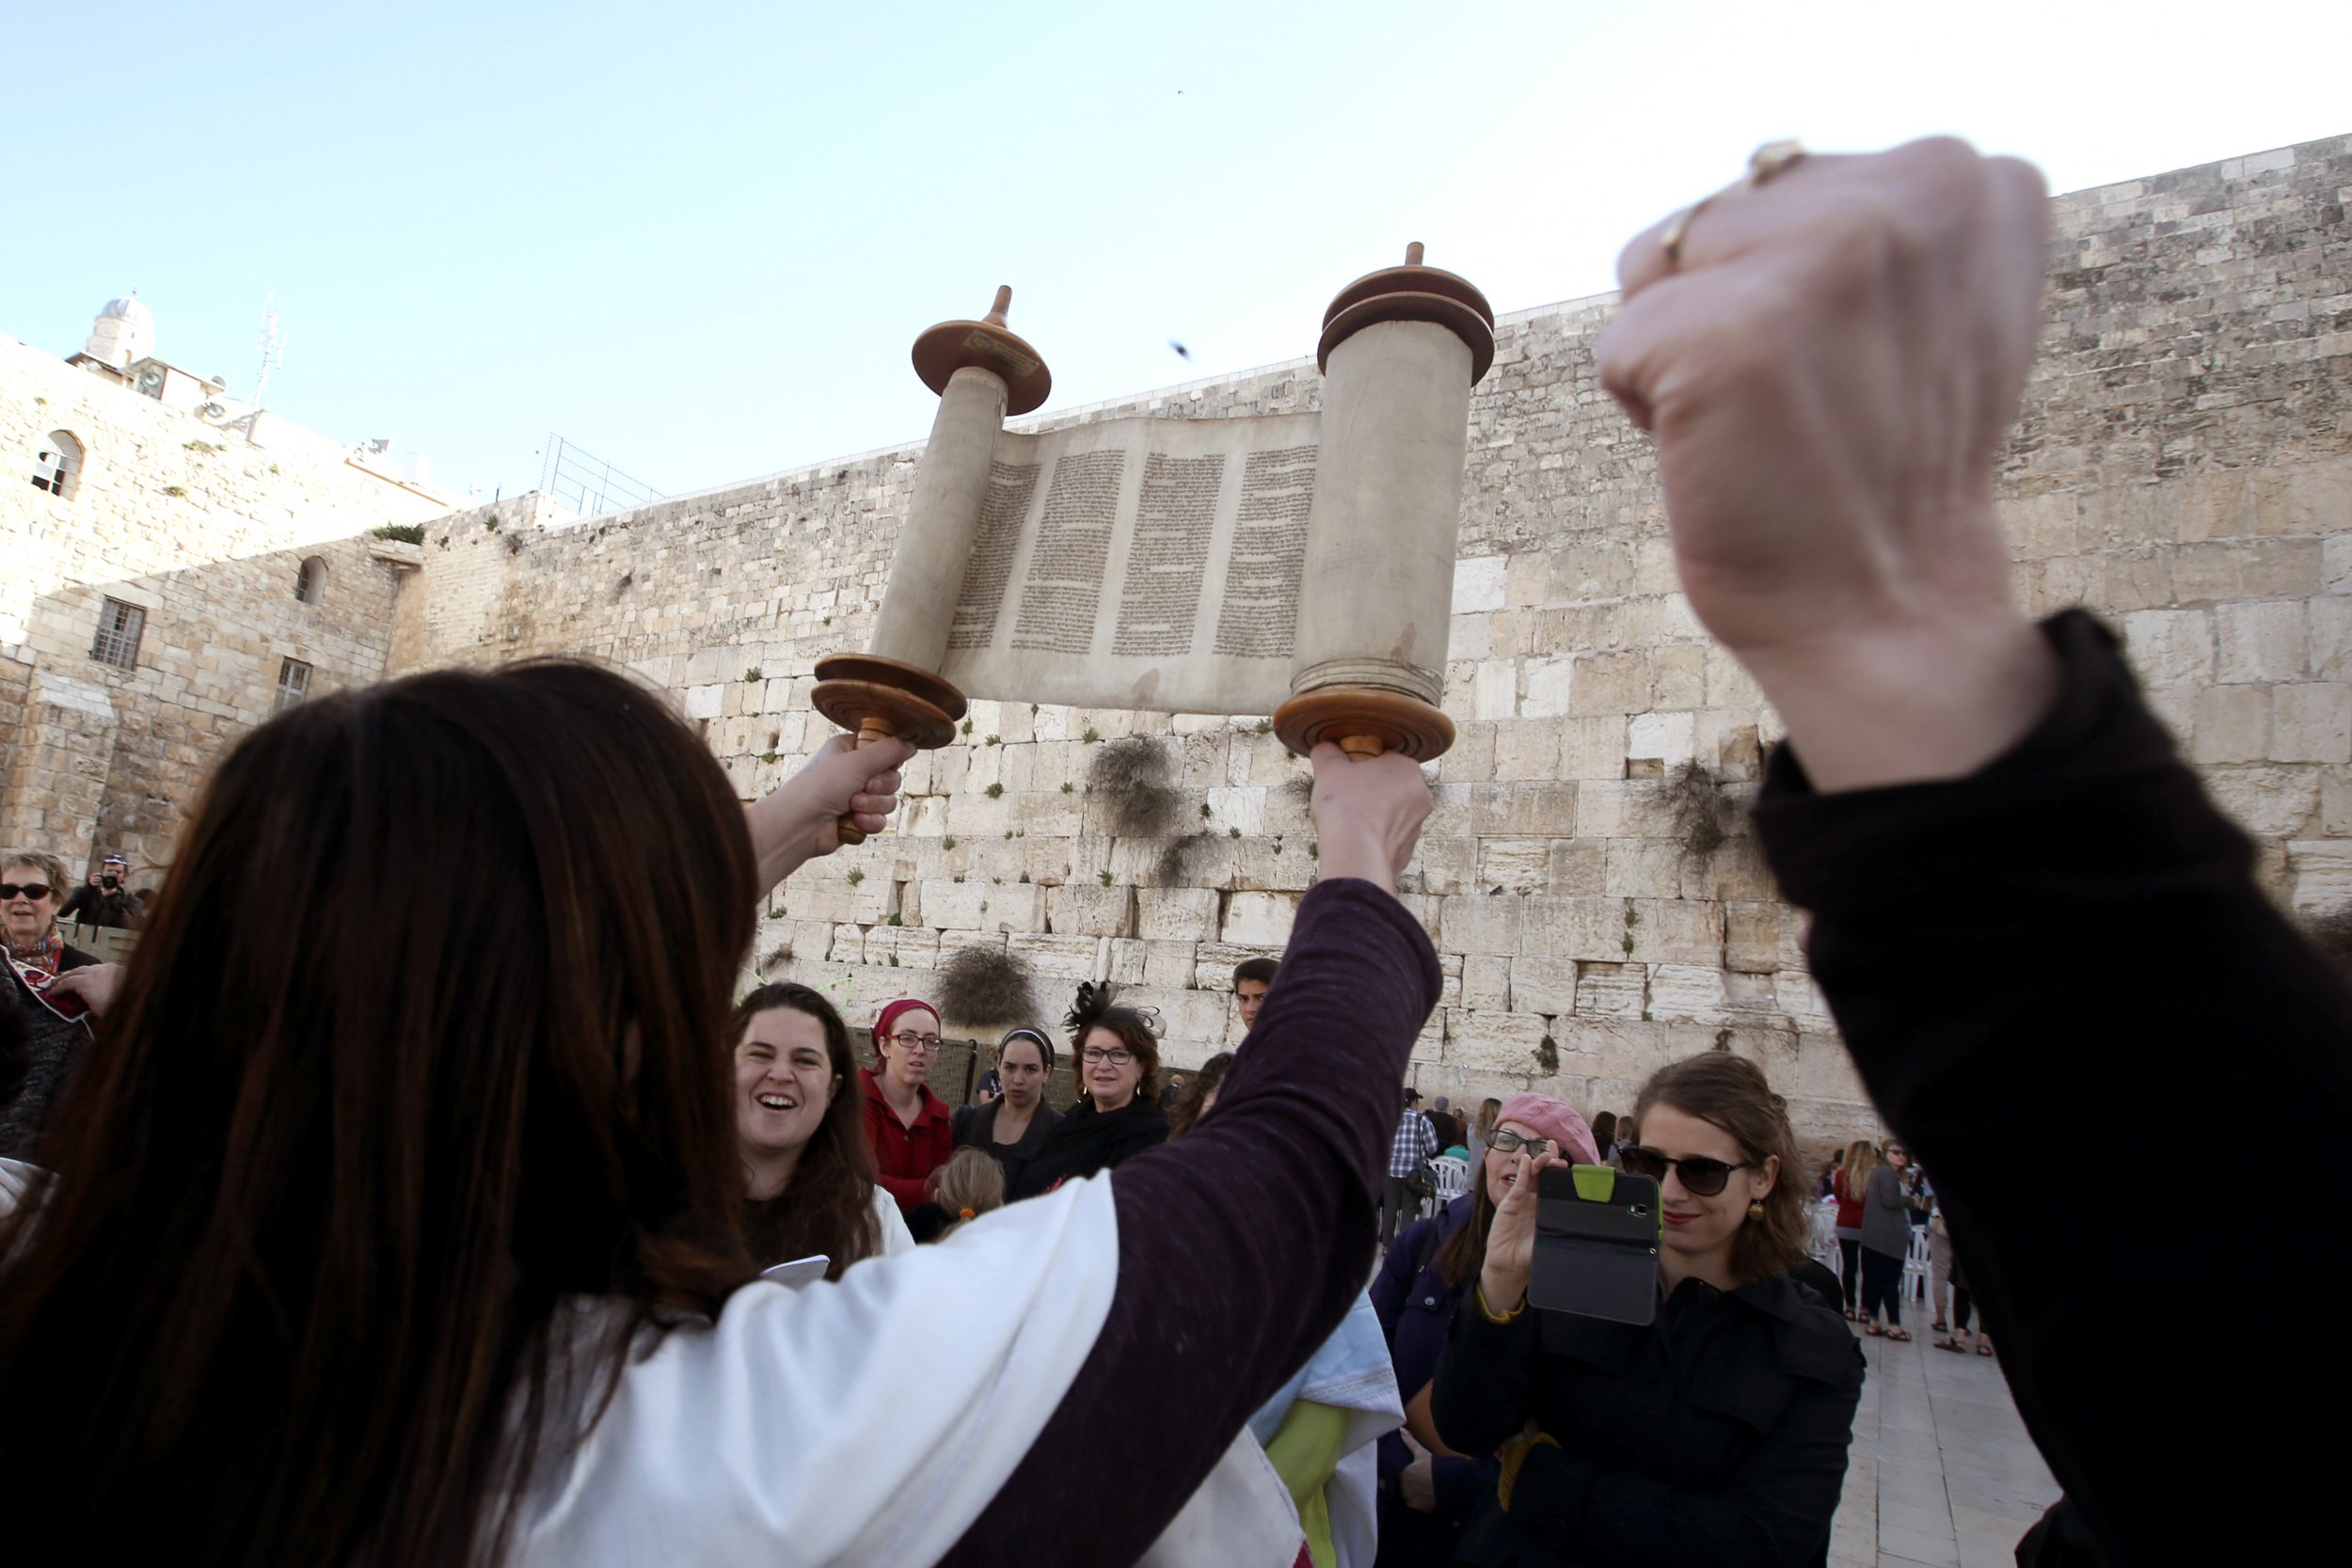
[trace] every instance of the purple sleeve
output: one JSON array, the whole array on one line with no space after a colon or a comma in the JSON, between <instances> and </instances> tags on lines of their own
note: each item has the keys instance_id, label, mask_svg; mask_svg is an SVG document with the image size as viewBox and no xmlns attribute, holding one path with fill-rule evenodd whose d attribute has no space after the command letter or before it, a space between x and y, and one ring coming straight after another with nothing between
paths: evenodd
<instances>
[{"instance_id":1,"label":"purple sleeve","mask_svg":"<svg viewBox=\"0 0 2352 1568\"><path fill-rule=\"evenodd\" d=\"M1408 1053L1439 992L1439 968L1428 937L1396 899L1364 880L1321 883L1303 899L1279 977L1211 1113L1184 1139L1128 1161L1111 1178L1119 1222L1118 1286L1107 1319L1070 1391L1004 1487L943 1561L1041 1568L1135 1560L1176 1514L1249 1418L1338 1326L1362 1286L1375 1241L1375 1200ZM1085 1528L1040 1530L1038 1521L1078 1518Z\"/></svg>"}]
</instances>

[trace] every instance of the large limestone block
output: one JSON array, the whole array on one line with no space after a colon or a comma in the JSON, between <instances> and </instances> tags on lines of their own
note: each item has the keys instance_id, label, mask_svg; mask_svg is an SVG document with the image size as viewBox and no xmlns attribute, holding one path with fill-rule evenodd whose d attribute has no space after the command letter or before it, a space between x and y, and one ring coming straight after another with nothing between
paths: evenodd
<instances>
[{"instance_id":1,"label":"large limestone block","mask_svg":"<svg viewBox=\"0 0 2352 1568\"><path fill-rule=\"evenodd\" d=\"M1127 937L1134 929L1135 889L1124 885L1072 884L1052 889L1047 900L1048 927L1057 934Z\"/></svg>"},{"instance_id":2,"label":"large limestone block","mask_svg":"<svg viewBox=\"0 0 2352 1568\"><path fill-rule=\"evenodd\" d=\"M2294 907L2306 914L2328 914L2352 910L2352 840L2298 840L2286 845Z\"/></svg>"},{"instance_id":3,"label":"large limestone block","mask_svg":"<svg viewBox=\"0 0 2352 1568\"><path fill-rule=\"evenodd\" d=\"M796 920L822 921L834 925L870 925L882 922L897 909L897 885L886 879L868 877L854 884L843 878L823 877L805 871L784 883L784 910Z\"/></svg>"},{"instance_id":4,"label":"large limestone block","mask_svg":"<svg viewBox=\"0 0 2352 1568\"><path fill-rule=\"evenodd\" d=\"M2122 615L2117 621L2124 641L2127 658L2149 687L2201 686L2212 682L2215 657L2212 612L2202 610L2155 610Z\"/></svg>"},{"instance_id":5,"label":"large limestone block","mask_svg":"<svg viewBox=\"0 0 2352 1568\"><path fill-rule=\"evenodd\" d=\"M1657 761L1669 770L1692 760L1694 754L1695 721L1691 711L1645 713L1629 720L1627 739L1627 754L1629 759Z\"/></svg>"},{"instance_id":6,"label":"large limestone block","mask_svg":"<svg viewBox=\"0 0 2352 1568\"><path fill-rule=\"evenodd\" d=\"M1557 718L1530 718L1497 723L1495 728L1493 775L1498 781L1561 780L1563 721Z\"/></svg>"},{"instance_id":7,"label":"large limestone block","mask_svg":"<svg viewBox=\"0 0 2352 1568\"><path fill-rule=\"evenodd\" d=\"M1649 967L1647 1010L1651 1019L1661 1022L1683 1022L1721 1025L1732 1021L1733 1009L1726 992L1724 971L1714 967L1699 965L1660 964Z\"/></svg>"},{"instance_id":8,"label":"large limestone block","mask_svg":"<svg viewBox=\"0 0 2352 1568\"><path fill-rule=\"evenodd\" d=\"M1280 949L1271 946L1248 946L1218 942L1199 943L1195 948L1192 986L1200 990L1230 993L1232 989L1232 969L1245 959L1262 958L1281 958Z\"/></svg>"},{"instance_id":9,"label":"large limestone block","mask_svg":"<svg viewBox=\"0 0 2352 1568\"><path fill-rule=\"evenodd\" d=\"M1148 966L1148 945L1139 939L1130 938L1110 938L1110 958L1108 979L1121 987L1151 983Z\"/></svg>"},{"instance_id":10,"label":"large limestone block","mask_svg":"<svg viewBox=\"0 0 2352 1568\"><path fill-rule=\"evenodd\" d=\"M2267 839L2301 835L2317 805L2318 769L2307 767L2224 767L2207 770L2204 782L2218 805L2249 832Z\"/></svg>"},{"instance_id":11,"label":"large limestone block","mask_svg":"<svg viewBox=\"0 0 2352 1568\"><path fill-rule=\"evenodd\" d=\"M1065 936L1036 932L1021 932L1006 936L1006 952L1027 962L1040 979L1039 997L1052 1013L1066 1010L1076 981L1092 979L1101 951L1101 939L1083 936Z\"/></svg>"},{"instance_id":12,"label":"large limestone block","mask_svg":"<svg viewBox=\"0 0 2352 1568\"><path fill-rule=\"evenodd\" d=\"M2330 682L2277 687L2271 692L2270 760L2284 763L2302 762L2342 764L2352 760L2352 685Z\"/></svg>"},{"instance_id":13,"label":"large limestone block","mask_svg":"<svg viewBox=\"0 0 2352 1568\"><path fill-rule=\"evenodd\" d=\"M2305 608L2300 601L2273 600L2217 605L2215 612L2219 656L2217 674L2224 683L2293 681L2305 678L2308 644Z\"/></svg>"},{"instance_id":14,"label":"large limestone block","mask_svg":"<svg viewBox=\"0 0 2352 1568\"><path fill-rule=\"evenodd\" d=\"M1724 968L1738 973L1769 975L1782 967L1784 906L1770 900L1727 901L1724 905Z\"/></svg>"},{"instance_id":15,"label":"large limestone block","mask_svg":"<svg viewBox=\"0 0 2352 1568\"><path fill-rule=\"evenodd\" d=\"M1485 787L1473 792L1472 828L1480 835L1534 835L1572 838L1578 832L1579 784L1562 781L1530 781Z\"/></svg>"},{"instance_id":16,"label":"large limestone block","mask_svg":"<svg viewBox=\"0 0 2352 1568\"><path fill-rule=\"evenodd\" d=\"M1548 1031L1545 1020L1535 1015L1498 1010L1488 1011L1457 1008L1444 1010L1444 1040L1442 1060L1449 1066L1478 1071L1507 1072L1537 1072L1537 1051Z\"/></svg>"},{"instance_id":17,"label":"large limestone block","mask_svg":"<svg viewBox=\"0 0 2352 1568\"><path fill-rule=\"evenodd\" d=\"M1186 941L1144 941L1142 983L1160 988L1174 989L1189 988L1194 982L1196 971L1196 943Z\"/></svg>"},{"instance_id":18,"label":"large limestone block","mask_svg":"<svg viewBox=\"0 0 2352 1568\"><path fill-rule=\"evenodd\" d=\"M1457 1006L1475 1010L1504 1010L1512 1007L1511 972L1512 960L1506 957L1480 955L1461 958Z\"/></svg>"},{"instance_id":19,"label":"large limestone block","mask_svg":"<svg viewBox=\"0 0 2352 1568\"><path fill-rule=\"evenodd\" d=\"M1457 560L1454 568L1452 612L1457 615L1502 610L1507 601L1506 590L1508 558L1499 555Z\"/></svg>"},{"instance_id":20,"label":"large limestone block","mask_svg":"<svg viewBox=\"0 0 2352 1568\"><path fill-rule=\"evenodd\" d=\"M843 925L834 927L834 935L827 956L829 961L837 964L862 964L866 962L866 927L850 925Z\"/></svg>"},{"instance_id":21,"label":"large limestone block","mask_svg":"<svg viewBox=\"0 0 2352 1568\"><path fill-rule=\"evenodd\" d=\"M1406 885L1416 887L1423 894L1440 896L1469 893L1475 887L1482 842L1471 837L1456 837L1436 840L1424 836L1417 847L1415 857L1406 871Z\"/></svg>"},{"instance_id":22,"label":"large limestone block","mask_svg":"<svg viewBox=\"0 0 2352 1568\"><path fill-rule=\"evenodd\" d=\"M1217 940L1220 912L1218 894L1208 888L1146 888L1136 889L1137 934L1147 940L1164 942L1192 943Z\"/></svg>"},{"instance_id":23,"label":"large limestone block","mask_svg":"<svg viewBox=\"0 0 2352 1568\"><path fill-rule=\"evenodd\" d=\"M1518 957L1511 961L1511 995L1518 1009L1547 1016L1564 1015L1575 1011L1579 966L1575 960L1542 957Z\"/></svg>"},{"instance_id":24,"label":"large limestone block","mask_svg":"<svg viewBox=\"0 0 2352 1568\"><path fill-rule=\"evenodd\" d=\"M1438 946L1447 953L1513 955L1522 950L1522 926L1526 901L1512 894L1492 895L1481 892L1444 897L1440 902Z\"/></svg>"},{"instance_id":25,"label":"large limestone block","mask_svg":"<svg viewBox=\"0 0 2352 1568\"><path fill-rule=\"evenodd\" d=\"M2210 687L2195 694L2190 755L2199 764L2263 762L2267 759L2269 746L2270 689L2248 685Z\"/></svg>"},{"instance_id":26,"label":"large limestone block","mask_svg":"<svg viewBox=\"0 0 2352 1568\"><path fill-rule=\"evenodd\" d=\"M983 928L983 911L990 887L989 883L968 879L929 879L916 884L916 906L914 912L923 926L945 930L978 930Z\"/></svg>"},{"instance_id":27,"label":"large limestone block","mask_svg":"<svg viewBox=\"0 0 2352 1568\"><path fill-rule=\"evenodd\" d=\"M1553 839L1543 837L1490 837L1478 841L1477 888L1484 894L1500 887L1505 895L1550 892Z\"/></svg>"},{"instance_id":28,"label":"large limestone block","mask_svg":"<svg viewBox=\"0 0 2352 1568\"><path fill-rule=\"evenodd\" d=\"M1641 1019L1646 1007L1647 967L1632 963L1578 962L1574 1011L1581 1017L1598 1018Z\"/></svg>"},{"instance_id":29,"label":"large limestone block","mask_svg":"<svg viewBox=\"0 0 2352 1568\"><path fill-rule=\"evenodd\" d=\"M1228 896L1219 934L1223 942L1238 945L1278 947L1287 944L1300 901L1298 895L1276 893L1237 892Z\"/></svg>"}]
</instances>

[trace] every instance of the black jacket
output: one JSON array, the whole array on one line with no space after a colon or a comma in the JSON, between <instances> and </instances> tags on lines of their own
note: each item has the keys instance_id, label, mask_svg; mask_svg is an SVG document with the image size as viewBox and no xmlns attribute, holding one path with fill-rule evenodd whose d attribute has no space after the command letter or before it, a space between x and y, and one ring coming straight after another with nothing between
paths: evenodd
<instances>
[{"instance_id":1,"label":"black jacket","mask_svg":"<svg viewBox=\"0 0 2352 1568\"><path fill-rule=\"evenodd\" d=\"M1431 1412L1445 1444L1462 1453L1491 1453L1532 1420L1561 1446L1533 1448L1518 1471L1507 1517L1494 1497L1469 1528L1454 1561L1481 1565L1654 1565L1658 1568L1769 1568L1825 1561L1866 1364L1844 1321L1783 1276L1724 1293L1702 1281L1686 1281L1663 1303L1653 1325L1639 1327L1530 1310L1506 1325L1489 1322L1471 1296L1460 1308L1436 1378Z\"/></svg>"},{"instance_id":2,"label":"black jacket","mask_svg":"<svg viewBox=\"0 0 2352 1568\"><path fill-rule=\"evenodd\" d=\"M2345 1127L2352 1122L2352 994L2253 881L2251 845L2217 809L2142 701L2109 636L2085 613L2070 611L2044 626L2062 673L2051 711L2012 751L1966 780L1817 795L1786 748L1774 757L1756 816L1772 867L1790 900L1814 911L1810 961L1871 1097L1932 1173L1959 1259L2026 1427L2079 1513L2069 1530L2044 1532L2045 1560L2102 1556L2117 1564L2297 1558L2333 1536L2343 1486L2341 1443L2324 1434L2352 1377L2352 1345L2327 1317L2352 1283L2342 1216ZM2134 1201L2099 1210L2053 1199L2046 1154L2072 1142L2134 1181ZM2194 1130L2215 1102L2242 1107L2261 1130L2249 1147L2208 1156ZM2216 1329L2210 1358L2183 1360L2183 1324Z\"/></svg>"}]
</instances>

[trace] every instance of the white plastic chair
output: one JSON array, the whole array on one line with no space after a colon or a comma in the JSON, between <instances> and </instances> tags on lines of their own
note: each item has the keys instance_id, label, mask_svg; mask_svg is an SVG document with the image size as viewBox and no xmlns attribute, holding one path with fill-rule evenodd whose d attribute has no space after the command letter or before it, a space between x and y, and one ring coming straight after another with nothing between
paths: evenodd
<instances>
[{"instance_id":1,"label":"white plastic chair","mask_svg":"<svg viewBox=\"0 0 2352 1568\"><path fill-rule=\"evenodd\" d=\"M1468 1191L1469 1164L1467 1161L1452 1156L1439 1156L1428 1162L1435 1178L1436 1189L1432 1196L1424 1201L1422 1212L1425 1215L1430 1214Z\"/></svg>"},{"instance_id":2,"label":"white plastic chair","mask_svg":"<svg viewBox=\"0 0 2352 1568\"><path fill-rule=\"evenodd\" d=\"M1836 1236L1836 1204L1835 1199L1826 1199L1815 1205L1812 1213L1810 1255L1842 1279L1842 1255Z\"/></svg>"},{"instance_id":3,"label":"white plastic chair","mask_svg":"<svg viewBox=\"0 0 2352 1568\"><path fill-rule=\"evenodd\" d=\"M1913 1226L1911 1230L1905 1257L1902 1291L1904 1298L1924 1303L1928 1293L1931 1263L1929 1232L1925 1226Z\"/></svg>"}]
</instances>

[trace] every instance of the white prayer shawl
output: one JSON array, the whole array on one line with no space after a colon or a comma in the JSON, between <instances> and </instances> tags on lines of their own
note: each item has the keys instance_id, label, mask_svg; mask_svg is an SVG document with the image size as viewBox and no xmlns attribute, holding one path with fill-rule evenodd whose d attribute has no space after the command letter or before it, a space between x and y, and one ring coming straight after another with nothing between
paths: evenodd
<instances>
[{"instance_id":1,"label":"white prayer shawl","mask_svg":"<svg viewBox=\"0 0 2352 1568\"><path fill-rule=\"evenodd\" d=\"M646 1334L606 1411L560 1473L547 1477L522 1506L509 1560L516 1568L669 1568L872 1564L921 1568L942 1558L983 1510L1028 1451L1090 1353L1114 1298L1119 1233L1108 1177L1096 1177L984 1216L937 1245L864 1261L835 1281L794 1290L755 1282L731 1296L717 1322ZM542 1466L562 1465L562 1449L549 1446Z\"/></svg>"}]
</instances>

